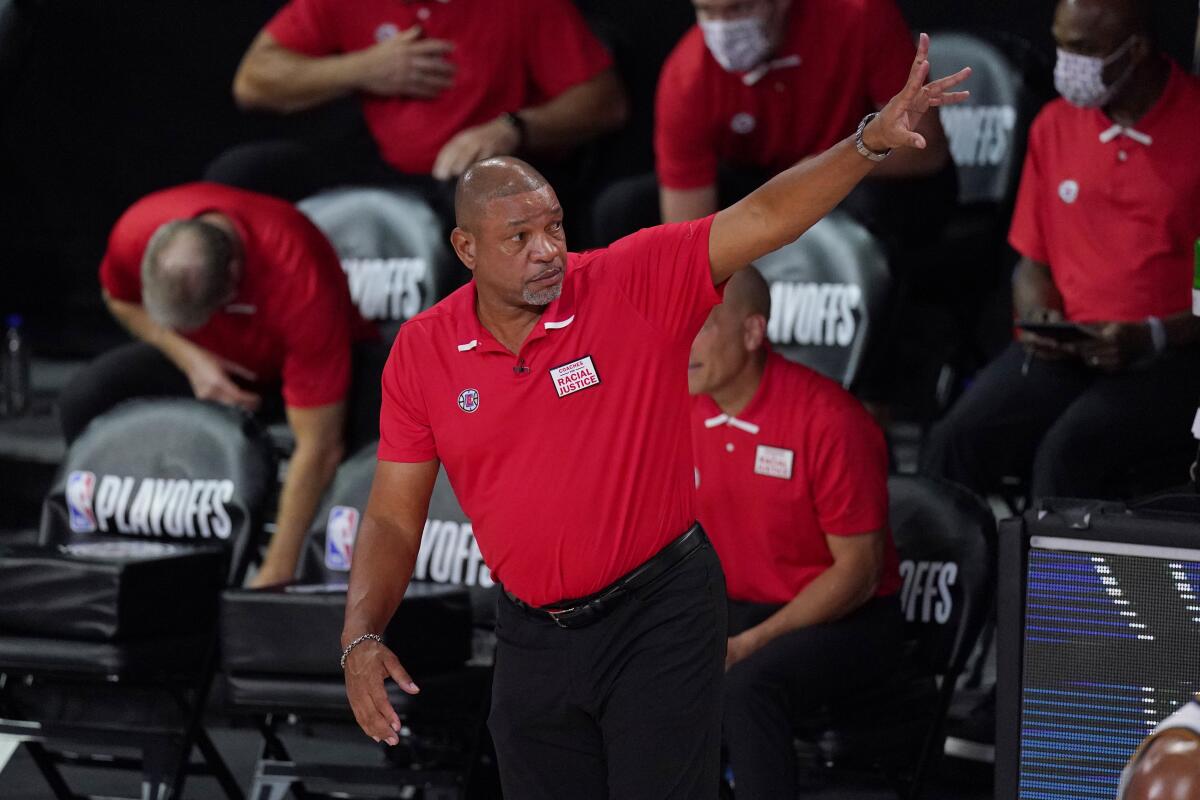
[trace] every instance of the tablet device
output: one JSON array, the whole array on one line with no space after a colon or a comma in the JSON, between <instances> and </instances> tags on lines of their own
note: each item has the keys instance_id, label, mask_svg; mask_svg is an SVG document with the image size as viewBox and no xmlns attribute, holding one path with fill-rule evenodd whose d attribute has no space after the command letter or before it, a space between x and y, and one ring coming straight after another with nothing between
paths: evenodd
<instances>
[{"instance_id":1,"label":"tablet device","mask_svg":"<svg viewBox=\"0 0 1200 800\"><path fill-rule=\"evenodd\" d=\"M1096 338L1095 334L1090 330L1076 323L1063 321L1057 322L1043 322L1019 321L1015 324L1021 330L1062 343L1071 343L1092 340Z\"/></svg>"}]
</instances>

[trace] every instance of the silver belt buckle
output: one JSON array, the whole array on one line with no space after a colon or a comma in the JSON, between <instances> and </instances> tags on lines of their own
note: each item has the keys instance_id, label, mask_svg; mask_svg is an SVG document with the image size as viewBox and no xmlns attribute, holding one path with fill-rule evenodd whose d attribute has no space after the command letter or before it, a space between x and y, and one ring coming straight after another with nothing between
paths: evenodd
<instances>
[{"instance_id":1,"label":"silver belt buckle","mask_svg":"<svg viewBox=\"0 0 1200 800\"><path fill-rule=\"evenodd\" d=\"M577 607L571 607L565 609L549 610L546 612L550 616L557 626L563 629L568 629L568 626L559 619L560 615L565 615L575 611L579 608Z\"/></svg>"}]
</instances>

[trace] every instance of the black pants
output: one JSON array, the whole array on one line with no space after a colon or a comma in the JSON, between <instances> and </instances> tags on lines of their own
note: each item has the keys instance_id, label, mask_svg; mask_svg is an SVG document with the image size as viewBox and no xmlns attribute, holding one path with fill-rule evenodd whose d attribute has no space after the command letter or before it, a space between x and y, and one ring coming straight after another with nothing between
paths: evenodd
<instances>
[{"instance_id":1,"label":"black pants","mask_svg":"<svg viewBox=\"0 0 1200 800\"><path fill-rule=\"evenodd\" d=\"M1194 350L1173 352L1142 368L1129 369L1112 375L1087 368L1077 361L1059 362L1031 359L1025 372L1026 352L1015 342L981 372L945 418L932 429L922 456L922 471L956 481L982 494L996 489L1005 475L1029 476L1032 497L1109 498L1119 496L1132 468L1159 468L1176 453L1180 454L1176 483L1186 482L1188 457L1192 444L1189 431L1200 389L1200 353Z\"/></svg>"},{"instance_id":2,"label":"black pants","mask_svg":"<svg viewBox=\"0 0 1200 800\"><path fill-rule=\"evenodd\" d=\"M726 637L726 616L723 573L714 551L706 544L660 579L634 593L608 615L590 626L569 630L532 617L501 595L497 624L498 645L489 726L495 743L504 796L515 800L716 798L718 788L721 684Z\"/></svg>"},{"instance_id":3,"label":"black pants","mask_svg":"<svg viewBox=\"0 0 1200 800\"><path fill-rule=\"evenodd\" d=\"M234 146L220 155L205 169L205 180L271 195L295 202L329 188L346 185L398 187L414 191L422 196L448 228L453 227L453 205L454 181L439 181L428 175L415 175L399 172L382 159L366 128L357 127L335 141L307 141L287 139L264 140Z\"/></svg>"},{"instance_id":4,"label":"black pants","mask_svg":"<svg viewBox=\"0 0 1200 800\"><path fill-rule=\"evenodd\" d=\"M849 696L887 675L898 665L903 637L903 623L897 596L873 599L843 619L794 631L778 638L731 668L725 678L724 732L738 800L776 800L796 797L798 775L793 741L796 719L832 700ZM729 606L729 628L731 636L754 626L776 612L780 606L730 601Z\"/></svg>"},{"instance_id":5,"label":"black pants","mask_svg":"<svg viewBox=\"0 0 1200 800\"><path fill-rule=\"evenodd\" d=\"M187 377L155 347L142 342L133 342L107 351L81 370L59 396L58 405L63 432L69 445L81 434L90 421L125 400L140 397L191 397L193 393ZM350 454L360 447L378 438L378 424L381 400L381 373L388 354L388 346L381 342L361 342L353 346L351 384L346 407L346 453ZM277 387L272 391L264 391L259 416L270 422L283 415L283 405Z\"/></svg>"},{"instance_id":6,"label":"black pants","mask_svg":"<svg viewBox=\"0 0 1200 800\"><path fill-rule=\"evenodd\" d=\"M909 179L885 179L864 181L839 205L879 237L893 250L931 241L944 224L955 206L957 190L956 175L952 164L932 176ZM658 183L655 174L645 174L615 182L602 192L595 204L593 215L593 229L601 245L606 245L639 229L659 224L661 220ZM718 177L718 208L724 208L733 204L765 182L770 176L756 169L721 167Z\"/></svg>"}]
</instances>

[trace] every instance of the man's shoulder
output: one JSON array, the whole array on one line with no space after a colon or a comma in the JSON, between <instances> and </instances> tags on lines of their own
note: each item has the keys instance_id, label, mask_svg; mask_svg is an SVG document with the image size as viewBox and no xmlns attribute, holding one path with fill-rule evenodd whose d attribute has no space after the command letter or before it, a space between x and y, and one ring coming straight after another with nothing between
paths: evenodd
<instances>
[{"instance_id":1,"label":"man's shoulder","mask_svg":"<svg viewBox=\"0 0 1200 800\"><path fill-rule=\"evenodd\" d=\"M777 402L785 402L815 421L820 416L812 411L842 417L858 418L867 414L860 401L839 383L809 367L790 360L776 353L769 355L770 361L773 399Z\"/></svg>"},{"instance_id":2,"label":"man's shoulder","mask_svg":"<svg viewBox=\"0 0 1200 800\"><path fill-rule=\"evenodd\" d=\"M711 66L716 66L709 55L700 27L694 23L683 35L668 56L663 66L659 81L660 86L669 86L673 91L684 87L701 85ZM719 70L723 74L727 74L723 70Z\"/></svg>"}]
</instances>

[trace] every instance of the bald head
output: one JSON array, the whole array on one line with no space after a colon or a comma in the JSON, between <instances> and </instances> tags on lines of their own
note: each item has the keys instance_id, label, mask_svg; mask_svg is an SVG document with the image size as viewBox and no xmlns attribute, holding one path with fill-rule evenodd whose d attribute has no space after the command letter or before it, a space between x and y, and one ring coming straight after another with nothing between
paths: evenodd
<instances>
[{"instance_id":1,"label":"bald head","mask_svg":"<svg viewBox=\"0 0 1200 800\"><path fill-rule=\"evenodd\" d=\"M535 169L525 161L511 156L503 156L482 160L469 167L460 177L456 185L455 200L456 225L464 230L475 232L489 202L495 199L535 191L547 185L547 180Z\"/></svg>"},{"instance_id":2,"label":"bald head","mask_svg":"<svg viewBox=\"0 0 1200 800\"><path fill-rule=\"evenodd\" d=\"M1175 729L1165 731L1156 738L1143 754L1134 768L1121 800L1181 800L1200 796L1200 736L1189 730Z\"/></svg>"},{"instance_id":3,"label":"bald head","mask_svg":"<svg viewBox=\"0 0 1200 800\"><path fill-rule=\"evenodd\" d=\"M738 311L739 316L760 315L768 319L770 315L771 305L770 287L756 267L750 266L732 275L726 284L723 303Z\"/></svg>"}]
</instances>

